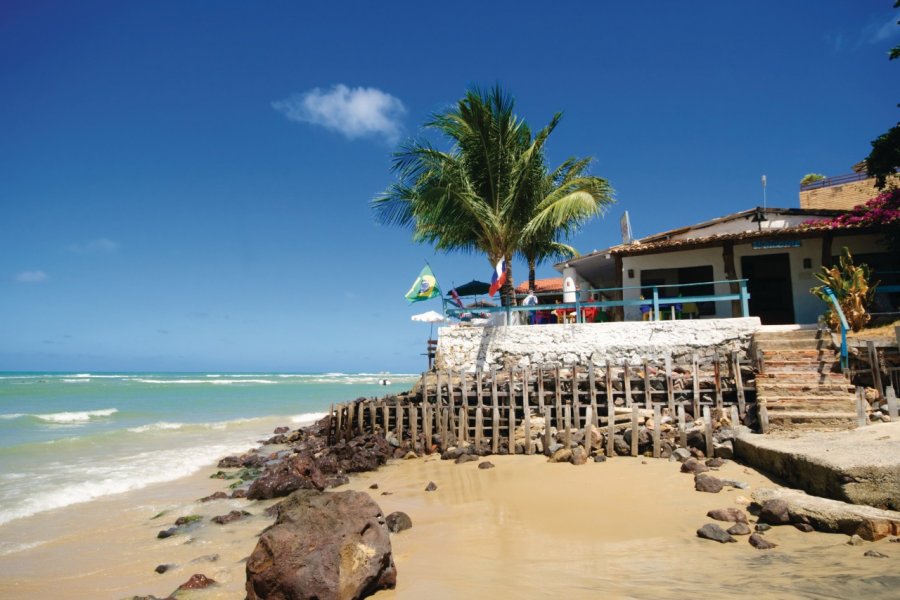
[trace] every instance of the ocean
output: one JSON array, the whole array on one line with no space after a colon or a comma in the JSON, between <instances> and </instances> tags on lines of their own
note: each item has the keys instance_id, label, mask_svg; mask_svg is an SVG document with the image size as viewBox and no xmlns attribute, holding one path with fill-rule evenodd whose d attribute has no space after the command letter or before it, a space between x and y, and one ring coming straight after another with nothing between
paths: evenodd
<instances>
[{"instance_id":1,"label":"ocean","mask_svg":"<svg viewBox=\"0 0 900 600\"><path fill-rule=\"evenodd\" d=\"M23 540L5 540L4 525L23 518L190 475L225 455L245 451L258 445L258 440L270 437L275 426L286 425L296 428L326 415L331 404L366 396L378 396L410 389L418 376L411 374L366 373L356 374L334 373L294 374L256 373L19 373L0 373L0 556L21 549Z\"/></svg>"}]
</instances>

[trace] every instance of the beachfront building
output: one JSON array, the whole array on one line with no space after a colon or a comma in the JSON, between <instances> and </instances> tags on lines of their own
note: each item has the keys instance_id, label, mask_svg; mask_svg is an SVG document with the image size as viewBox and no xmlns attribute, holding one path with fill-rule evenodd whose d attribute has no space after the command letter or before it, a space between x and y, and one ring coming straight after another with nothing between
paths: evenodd
<instances>
[{"instance_id":1,"label":"beachfront building","mask_svg":"<svg viewBox=\"0 0 900 600\"><path fill-rule=\"evenodd\" d=\"M691 296L733 293L735 285L725 282L746 278L749 295L749 313L766 324L814 323L824 310L823 303L808 291L820 283L814 276L823 266L836 263L843 247L848 247L857 263L865 262L873 270L873 279L896 288L900 258L887 244L888 234L897 235L897 225L863 224L826 228L806 225L809 220L834 218L853 206L877 195L870 181L857 175L854 181L832 180L841 190L829 191L828 180L816 182L817 188L801 190L802 208L755 208L660 233L568 260L555 266L563 275L564 286L580 290L620 289L623 300L647 299L656 285L660 297ZM697 318L725 318L740 315L740 302L720 301L699 303L691 307L690 316ZM900 295L893 292L878 294L873 311L889 313L900 310ZM624 306L624 320L638 320L642 317L639 306ZM870 191L860 192L861 185Z\"/></svg>"}]
</instances>

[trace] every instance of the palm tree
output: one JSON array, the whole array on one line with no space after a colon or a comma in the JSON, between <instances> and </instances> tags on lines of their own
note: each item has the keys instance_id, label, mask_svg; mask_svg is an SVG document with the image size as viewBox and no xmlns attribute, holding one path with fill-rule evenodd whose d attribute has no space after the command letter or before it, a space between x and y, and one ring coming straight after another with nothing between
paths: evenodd
<instances>
[{"instance_id":1,"label":"palm tree","mask_svg":"<svg viewBox=\"0 0 900 600\"><path fill-rule=\"evenodd\" d=\"M562 260L579 255L575 249L564 242L590 217L600 213L612 202L612 191L606 180L586 174L592 159L581 159L569 158L552 172L544 172L534 187L535 213L530 224L523 233L520 252L525 259L529 270L529 289L535 289L535 271L537 265L547 260ZM597 208L592 212L591 207L592 203ZM571 206L580 202L582 207ZM566 203L570 206L559 206Z\"/></svg>"},{"instance_id":2,"label":"palm tree","mask_svg":"<svg viewBox=\"0 0 900 600\"><path fill-rule=\"evenodd\" d=\"M486 92L473 87L453 108L433 116L424 127L437 131L452 142L452 148L447 152L439 150L426 141L411 141L394 154L392 169L399 179L372 202L380 222L412 228L415 241L432 243L438 251L484 252L492 266L502 258L506 259L509 272L504 289L505 301L511 301L513 284L511 260L527 240L534 244L551 239L599 213L610 200L610 189L605 180L570 171L578 161L569 161L552 173L546 173L543 151L547 138L559 122L562 114L555 114L549 124L533 136L527 124L514 115L514 100L498 86ZM546 179L558 183L553 189L545 188Z\"/></svg>"}]
</instances>

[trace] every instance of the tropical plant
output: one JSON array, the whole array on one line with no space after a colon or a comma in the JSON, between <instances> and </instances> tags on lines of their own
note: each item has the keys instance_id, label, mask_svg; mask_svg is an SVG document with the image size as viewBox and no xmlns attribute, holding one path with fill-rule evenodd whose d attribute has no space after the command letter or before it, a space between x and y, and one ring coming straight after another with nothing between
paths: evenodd
<instances>
[{"instance_id":1,"label":"tropical plant","mask_svg":"<svg viewBox=\"0 0 900 600\"><path fill-rule=\"evenodd\" d=\"M431 243L439 251L483 252L492 266L505 258L509 272L503 289L506 301L511 301L513 285L511 261L515 254L527 252L536 261L553 255L559 241L586 220L600 213L612 200L612 191L606 180L586 174L585 160L570 159L551 172L545 166L544 149L547 139L560 121L561 114L554 115L549 124L534 135L526 123L514 114L514 100L497 85L488 91L473 88L453 107L432 117L424 126L440 134L453 145L449 151L439 150L427 141L410 141L394 154L392 169L399 179L372 202L380 222L412 228L414 241Z\"/></svg>"},{"instance_id":2,"label":"tropical plant","mask_svg":"<svg viewBox=\"0 0 900 600\"><path fill-rule=\"evenodd\" d=\"M839 318L825 290L826 286L832 290L845 317L850 328L855 332L863 328L871 318L866 309L872 301L878 283L870 283L870 272L868 266L864 264L854 265L849 248L843 247L838 266L823 267L821 272L816 274L816 278L824 285L813 287L810 291L825 302L828 307L824 314L825 320L832 329L837 329L840 323Z\"/></svg>"},{"instance_id":3,"label":"tropical plant","mask_svg":"<svg viewBox=\"0 0 900 600\"><path fill-rule=\"evenodd\" d=\"M809 173L804 176L800 181L800 185L807 185L811 183L825 179L825 175L820 174L816 173Z\"/></svg>"}]
</instances>

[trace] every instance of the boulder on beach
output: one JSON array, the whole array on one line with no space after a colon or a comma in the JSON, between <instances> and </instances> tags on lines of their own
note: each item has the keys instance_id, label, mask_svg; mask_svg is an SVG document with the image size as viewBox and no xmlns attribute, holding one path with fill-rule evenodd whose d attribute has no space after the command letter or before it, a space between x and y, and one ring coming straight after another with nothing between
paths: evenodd
<instances>
[{"instance_id":1,"label":"boulder on beach","mask_svg":"<svg viewBox=\"0 0 900 600\"><path fill-rule=\"evenodd\" d=\"M737 540L719 526L715 524L706 524L696 531L698 537L724 543L736 542Z\"/></svg>"},{"instance_id":2,"label":"boulder on beach","mask_svg":"<svg viewBox=\"0 0 900 600\"><path fill-rule=\"evenodd\" d=\"M388 515L385 520L388 530L394 534L412 527L412 522L410 517L405 512L397 511Z\"/></svg>"},{"instance_id":3,"label":"boulder on beach","mask_svg":"<svg viewBox=\"0 0 900 600\"><path fill-rule=\"evenodd\" d=\"M691 457L683 461L681 465L681 473L691 473L696 474L709 471L709 467L702 462L695 458Z\"/></svg>"},{"instance_id":4,"label":"boulder on beach","mask_svg":"<svg viewBox=\"0 0 900 600\"><path fill-rule=\"evenodd\" d=\"M721 480L705 473L700 473L695 476L695 490L697 491L709 493L718 493L723 489L724 485Z\"/></svg>"},{"instance_id":5,"label":"boulder on beach","mask_svg":"<svg viewBox=\"0 0 900 600\"><path fill-rule=\"evenodd\" d=\"M262 534L246 565L246 600L277 599L346 599L367 597L380 590L394 588L396 581L396 569L393 561L389 534L382 511L366 493L351 491L325 493L314 490L298 490L281 503L276 523Z\"/></svg>"}]
</instances>

